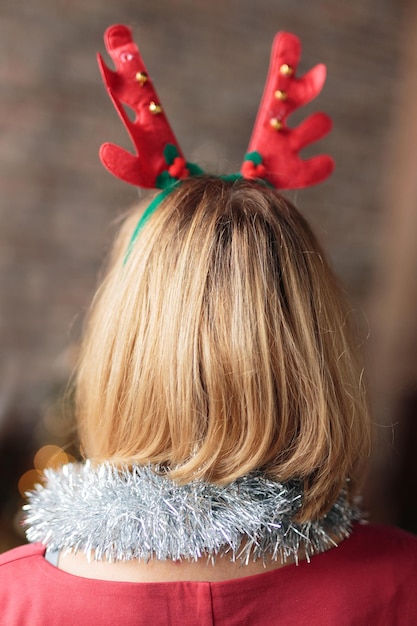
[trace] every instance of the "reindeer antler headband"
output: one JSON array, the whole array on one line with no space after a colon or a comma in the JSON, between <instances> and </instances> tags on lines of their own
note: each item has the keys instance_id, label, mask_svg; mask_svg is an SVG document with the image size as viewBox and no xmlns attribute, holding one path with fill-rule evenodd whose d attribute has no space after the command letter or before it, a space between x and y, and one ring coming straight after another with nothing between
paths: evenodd
<instances>
[{"instance_id":1,"label":"reindeer antler headband","mask_svg":"<svg viewBox=\"0 0 417 626\"><path fill-rule=\"evenodd\" d=\"M326 78L326 67L321 63L298 79L295 74L301 54L301 42L295 35L282 31L276 35L272 49L269 73L251 139L239 174L234 174L235 178L259 179L278 189L294 189L308 186L321 182L330 175L334 167L333 159L327 155L316 156L306 160L301 159L298 152L308 145L320 139L331 130L332 120L324 113L312 114L295 128L287 127L287 119L293 111L312 100L320 93ZM154 87L129 28L122 25L114 25L105 31L105 46L116 67L115 71L108 69L99 53L98 61L102 76L110 97L124 124L137 151L135 155L113 144L105 143L100 150L100 158L105 167L117 177L129 183L146 188L158 188L164 190L146 210L146 219L175 184L184 179L204 173L197 165L187 162L165 115ZM135 113L135 119L131 122L123 105L129 106ZM137 229L143 222L143 217Z\"/></svg>"}]
</instances>

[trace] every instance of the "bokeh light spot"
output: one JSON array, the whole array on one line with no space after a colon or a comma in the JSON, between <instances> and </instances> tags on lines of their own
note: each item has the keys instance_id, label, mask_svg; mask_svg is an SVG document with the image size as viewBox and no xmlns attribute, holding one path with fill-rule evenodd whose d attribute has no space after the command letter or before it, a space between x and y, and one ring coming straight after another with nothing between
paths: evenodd
<instances>
[{"instance_id":1,"label":"bokeh light spot","mask_svg":"<svg viewBox=\"0 0 417 626\"><path fill-rule=\"evenodd\" d=\"M23 474L20 478L18 482L18 489L21 496L25 497L26 492L33 490L35 484L42 482L42 474L38 470L34 469L30 469Z\"/></svg>"},{"instance_id":2,"label":"bokeh light spot","mask_svg":"<svg viewBox=\"0 0 417 626\"><path fill-rule=\"evenodd\" d=\"M34 457L34 465L37 470L41 471L47 468L58 468L65 464L69 462L69 457L59 446L50 444L42 447L37 451Z\"/></svg>"}]
</instances>

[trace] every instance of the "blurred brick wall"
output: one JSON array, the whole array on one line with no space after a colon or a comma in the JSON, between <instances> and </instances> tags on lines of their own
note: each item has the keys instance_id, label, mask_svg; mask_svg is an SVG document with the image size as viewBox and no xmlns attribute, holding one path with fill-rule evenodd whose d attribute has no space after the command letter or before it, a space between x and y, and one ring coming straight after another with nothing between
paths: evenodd
<instances>
[{"instance_id":1,"label":"blurred brick wall","mask_svg":"<svg viewBox=\"0 0 417 626\"><path fill-rule=\"evenodd\" d=\"M100 264L114 230L112 220L137 198L137 191L110 177L98 162L97 153L101 141L114 141L129 148L129 142L105 94L96 65L95 52L103 51L102 34L108 25L118 22L131 24L172 124L187 156L214 172L235 171L244 153L263 88L273 34L280 29L292 30L302 38L305 50L300 70L304 71L319 61L328 65L328 82L318 102L307 109L323 108L333 116L335 129L322 146L336 158L337 173L322 186L291 194L316 229L338 272L361 303L366 303L375 268L376 238L380 221L380 187L387 133L394 111L401 17L399 3L392 0L317 0L263 0L256 2L245 0L151 0L110 2L103 0L43 0L21 3L3 0L0 5L0 187L0 420L17 407L23 416L40 415L45 398L66 380L73 365L73 351L67 347L76 343L83 316L91 298Z\"/></svg>"},{"instance_id":2,"label":"blurred brick wall","mask_svg":"<svg viewBox=\"0 0 417 626\"><path fill-rule=\"evenodd\" d=\"M303 40L305 53L301 70L321 61L328 65L329 80L317 106L325 108L334 118L335 131L323 144L335 157L338 166L334 178L317 188L292 194L318 231L340 275L357 295L366 295L374 261L374 234L379 221L378 196L384 140L390 119L396 71L399 24L398 5L391 0L318 1L266 0L256 3L247 0L231 1L154 0L106 2L95 0L41 0L24 3L3 0L0 6L0 118L1 130L0 153L0 325L1 336L0 389L2 402L36 404L55 380L65 379L71 366L65 347L77 335L82 315L90 300L99 264L112 233L111 220L136 199L136 191L111 178L100 165L96 154L101 141L112 140L130 146L124 132L106 97L96 68L95 50L103 50L102 33L109 24L122 21L132 25L165 107L186 154L214 171L235 171L246 147L264 83L272 37L278 29L294 30Z\"/></svg>"}]
</instances>

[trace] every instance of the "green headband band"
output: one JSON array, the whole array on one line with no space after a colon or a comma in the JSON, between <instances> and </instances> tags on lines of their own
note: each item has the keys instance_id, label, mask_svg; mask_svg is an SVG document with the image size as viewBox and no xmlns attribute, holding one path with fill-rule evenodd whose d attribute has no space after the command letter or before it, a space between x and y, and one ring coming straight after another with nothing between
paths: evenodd
<instances>
[{"instance_id":1,"label":"green headband band","mask_svg":"<svg viewBox=\"0 0 417 626\"><path fill-rule=\"evenodd\" d=\"M154 197L140 218L136 226L129 243L124 260L125 265L130 255L139 233L151 216L156 210L164 199L175 189L179 187L187 179L179 180L170 179L162 190L161 192ZM222 175L217 178L227 182L233 182L243 178L240 173L234 173L236 174ZM267 181L261 180L260 182L272 187ZM203 174L202 169L198 174Z\"/></svg>"}]
</instances>

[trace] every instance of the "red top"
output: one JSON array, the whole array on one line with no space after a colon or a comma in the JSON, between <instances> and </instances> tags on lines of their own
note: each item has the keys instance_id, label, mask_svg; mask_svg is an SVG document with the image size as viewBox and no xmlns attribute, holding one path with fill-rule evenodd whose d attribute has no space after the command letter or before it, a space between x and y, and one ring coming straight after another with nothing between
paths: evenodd
<instances>
[{"instance_id":1,"label":"red top","mask_svg":"<svg viewBox=\"0 0 417 626\"><path fill-rule=\"evenodd\" d=\"M417 538L403 531L369 525L356 526L352 536L333 549L313 557L310 563L304 562L254 576L219 582L185 582L139 583L102 581L78 577L59 570L44 559L44 547L38 544L22 546L0 556L0 624L6 626L47 626L61 624L84 626L176 626L229 626L274 625L297 626L417 626Z\"/></svg>"}]
</instances>

